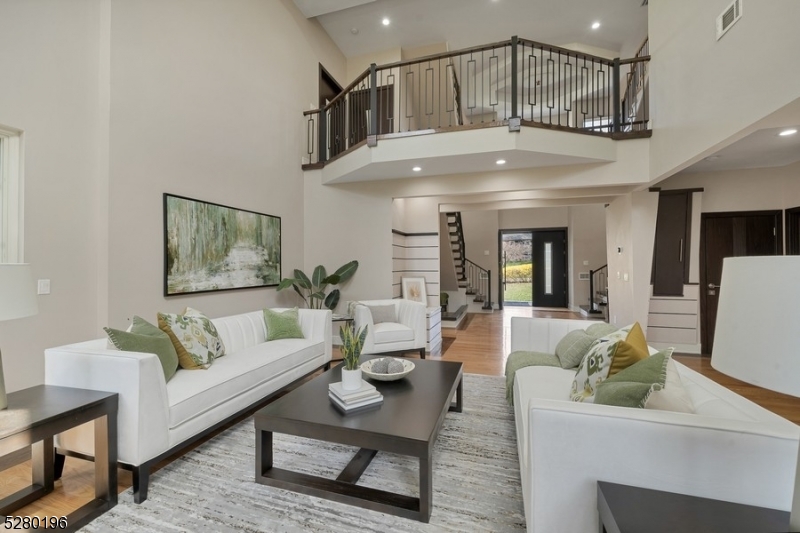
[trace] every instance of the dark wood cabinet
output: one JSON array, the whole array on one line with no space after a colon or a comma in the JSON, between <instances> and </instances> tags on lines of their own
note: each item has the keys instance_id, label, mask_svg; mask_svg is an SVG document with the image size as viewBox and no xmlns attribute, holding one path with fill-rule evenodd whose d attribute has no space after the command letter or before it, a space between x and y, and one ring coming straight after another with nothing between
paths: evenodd
<instances>
[{"instance_id":1,"label":"dark wood cabinet","mask_svg":"<svg viewBox=\"0 0 800 533\"><path fill-rule=\"evenodd\" d=\"M691 191L661 191L659 198L654 250L652 282L653 282L653 296L683 296L684 284L688 283L689 267L689 247L691 220Z\"/></svg>"}]
</instances>

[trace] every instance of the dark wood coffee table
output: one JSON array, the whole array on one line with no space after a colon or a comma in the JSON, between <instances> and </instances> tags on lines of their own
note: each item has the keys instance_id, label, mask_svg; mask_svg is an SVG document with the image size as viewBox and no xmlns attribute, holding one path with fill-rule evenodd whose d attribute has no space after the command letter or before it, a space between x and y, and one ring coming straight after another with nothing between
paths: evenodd
<instances>
[{"instance_id":1,"label":"dark wood coffee table","mask_svg":"<svg viewBox=\"0 0 800 533\"><path fill-rule=\"evenodd\" d=\"M462 411L462 363L414 360L416 367L406 378L393 382L371 381L384 396L383 404L378 408L357 413L342 414L328 400L328 385L341 380L341 365L333 368L255 413L256 445L256 466L255 479L259 483L425 522L431 517L433 491L432 452L447 411ZM335 480L285 470L273 466L273 432L361 447L355 456ZM419 498L357 485L359 479L379 450L419 458L420 472ZM450 403L455 393L456 404Z\"/></svg>"}]
</instances>

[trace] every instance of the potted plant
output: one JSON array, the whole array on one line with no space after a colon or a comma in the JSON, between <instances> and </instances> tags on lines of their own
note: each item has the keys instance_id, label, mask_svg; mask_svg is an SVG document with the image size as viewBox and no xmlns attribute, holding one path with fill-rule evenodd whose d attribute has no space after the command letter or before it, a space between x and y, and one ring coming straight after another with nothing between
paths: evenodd
<instances>
[{"instance_id":1,"label":"potted plant","mask_svg":"<svg viewBox=\"0 0 800 533\"><path fill-rule=\"evenodd\" d=\"M343 358L344 366L342 370L342 388L346 390L355 390L361 387L361 383L362 379L361 375L360 360L361 351L367 334L368 327L366 324L356 333L354 326L349 324L340 328L341 345L340 350Z\"/></svg>"},{"instance_id":2,"label":"potted plant","mask_svg":"<svg viewBox=\"0 0 800 533\"><path fill-rule=\"evenodd\" d=\"M448 308L449 296L449 294L445 292L441 292L440 295L440 301L441 309L442 313L446 313Z\"/></svg>"},{"instance_id":3,"label":"potted plant","mask_svg":"<svg viewBox=\"0 0 800 533\"><path fill-rule=\"evenodd\" d=\"M318 264L310 279L302 270L294 269L294 278L284 278L278 286L277 291L292 287L310 309L321 309L326 308L332 310L337 306L340 298L340 292L338 288L326 294L326 290L329 285L337 285L346 281L352 277L358 267L358 261L351 261L341 267L332 274L328 275L324 266Z\"/></svg>"}]
</instances>

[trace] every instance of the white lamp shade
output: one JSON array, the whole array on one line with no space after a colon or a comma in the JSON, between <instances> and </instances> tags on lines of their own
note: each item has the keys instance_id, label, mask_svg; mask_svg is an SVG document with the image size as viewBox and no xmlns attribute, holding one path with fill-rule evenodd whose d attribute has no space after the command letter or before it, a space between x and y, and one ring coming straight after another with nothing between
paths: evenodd
<instances>
[{"instance_id":1,"label":"white lamp shade","mask_svg":"<svg viewBox=\"0 0 800 533\"><path fill-rule=\"evenodd\" d=\"M30 316L36 314L38 310L37 303L36 289L29 264L0 264L0 321L15 319Z\"/></svg>"},{"instance_id":2,"label":"white lamp shade","mask_svg":"<svg viewBox=\"0 0 800 533\"><path fill-rule=\"evenodd\" d=\"M727 375L748 383L800 398L800 319L796 313L800 302L800 256L727 257L723 263L719 301L711 364L713 368Z\"/></svg>"}]
</instances>

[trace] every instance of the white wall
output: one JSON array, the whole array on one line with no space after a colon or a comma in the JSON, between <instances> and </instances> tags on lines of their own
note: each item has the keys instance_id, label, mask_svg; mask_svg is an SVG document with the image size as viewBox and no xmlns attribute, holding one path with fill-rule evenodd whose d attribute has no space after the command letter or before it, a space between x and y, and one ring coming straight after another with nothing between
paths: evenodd
<instances>
[{"instance_id":1,"label":"white wall","mask_svg":"<svg viewBox=\"0 0 800 533\"><path fill-rule=\"evenodd\" d=\"M649 4L649 28L651 61L650 72L651 112L654 134L651 140L650 177L657 178L668 175L704 156L707 151L728 140L758 120L800 97L800 70L788 66L795 64L795 55L800 46L800 35L795 26L800 17L800 3L794 0L744 1L742 18L717 42L715 35L715 18L730 4L730 0L651 0Z\"/></svg>"},{"instance_id":2,"label":"white wall","mask_svg":"<svg viewBox=\"0 0 800 533\"><path fill-rule=\"evenodd\" d=\"M97 0L59 1L3 0L0 4L0 52L0 123L24 130L24 151L25 209L24 229L25 261L31 263L35 277L51 279L52 294L38 297L39 313L33 317L0 323L0 342L7 389L13 391L42 383L44 369L43 350L48 347L96 336L98 323L97 314L98 242L102 227L96 220L99 208L95 193L100 175L97 166L97 148L100 144L100 117L98 108L102 3Z\"/></svg>"},{"instance_id":3,"label":"white wall","mask_svg":"<svg viewBox=\"0 0 800 533\"><path fill-rule=\"evenodd\" d=\"M568 207L569 247L568 254L570 274L569 279L569 305L574 309L582 305L588 305L590 301L589 281L579 279L580 272L588 272L592 269L596 269L607 263L606 234L606 218L605 209L602 204L585 205ZM583 265L586 260L589 265Z\"/></svg>"},{"instance_id":4,"label":"white wall","mask_svg":"<svg viewBox=\"0 0 800 533\"><path fill-rule=\"evenodd\" d=\"M658 201L658 193L639 192L622 196L610 204L606 210L607 254L609 269L609 321L621 327L637 320L646 332L648 320L652 259Z\"/></svg>"},{"instance_id":5,"label":"white wall","mask_svg":"<svg viewBox=\"0 0 800 533\"><path fill-rule=\"evenodd\" d=\"M568 207L553 207L551 208L517 209L508 209L499 211L499 229L522 229L545 228L560 228L567 227L569 223Z\"/></svg>"},{"instance_id":6,"label":"white wall","mask_svg":"<svg viewBox=\"0 0 800 533\"><path fill-rule=\"evenodd\" d=\"M99 337L103 326L123 327L135 313L153 321L158 310L180 310L187 304L217 316L250 310L289 300L272 289L257 289L164 299L163 290L163 230L162 193L169 192L283 217L283 273L304 267L303 175L299 163L305 147L305 129L297 113L318 99L318 63L322 61L335 77L345 75L345 59L316 21L306 20L290 0L212 0L200 3L187 0L40 0L4 0L0 5L0 67L8 83L0 84L0 122L25 131L25 257L38 277L52 279L52 295L41 296L39 315L0 326L7 385L11 391L43 382L44 348Z\"/></svg>"}]
</instances>

